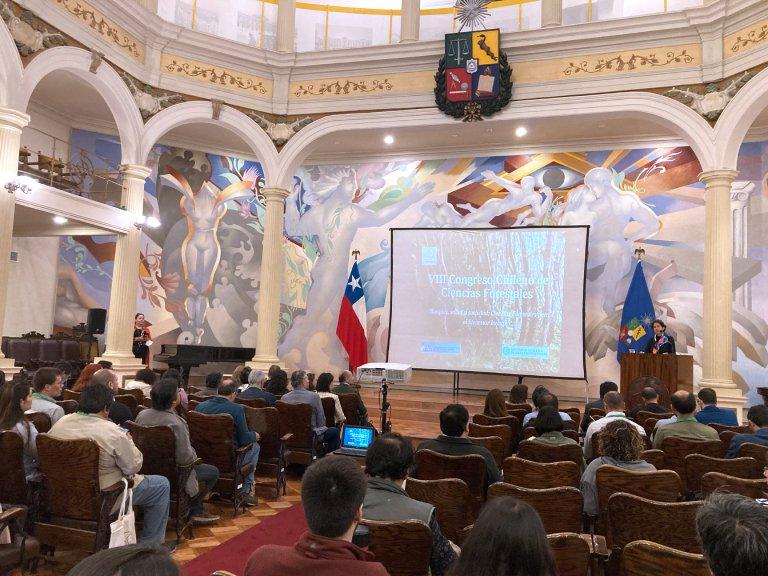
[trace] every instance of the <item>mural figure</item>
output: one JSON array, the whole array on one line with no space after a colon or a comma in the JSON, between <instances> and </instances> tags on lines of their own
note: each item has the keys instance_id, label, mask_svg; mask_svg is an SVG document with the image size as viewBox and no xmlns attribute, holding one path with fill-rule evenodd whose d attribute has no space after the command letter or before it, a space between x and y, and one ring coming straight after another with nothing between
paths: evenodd
<instances>
[{"instance_id":1,"label":"mural figure","mask_svg":"<svg viewBox=\"0 0 768 576\"><path fill-rule=\"evenodd\" d=\"M447 228L462 227L462 217L449 202L439 203L436 201L422 203L421 210L422 218L413 226L417 228L421 227L430 228Z\"/></svg>"},{"instance_id":2,"label":"mural figure","mask_svg":"<svg viewBox=\"0 0 768 576\"><path fill-rule=\"evenodd\" d=\"M462 219L462 227L476 227L488 225L493 218L528 205L529 210L522 213L514 225L526 225L541 220L548 210L552 200L552 193L550 187L542 187L539 192L535 192L535 178L527 176L522 179L520 185L514 182L500 177L490 170L482 171L482 176L503 187L509 193L503 198L493 198L488 200L478 208L474 208L471 204L460 204L459 208L466 208L470 213Z\"/></svg>"}]
</instances>

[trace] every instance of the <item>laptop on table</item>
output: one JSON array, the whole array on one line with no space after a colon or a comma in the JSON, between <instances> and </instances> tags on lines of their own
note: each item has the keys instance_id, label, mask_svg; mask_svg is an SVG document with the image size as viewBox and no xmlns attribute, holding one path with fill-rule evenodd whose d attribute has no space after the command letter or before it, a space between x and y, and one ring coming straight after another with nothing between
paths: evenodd
<instances>
[{"instance_id":1,"label":"laptop on table","mask_svg":"<svg viewBox=\"0 0 768 576\"><path fill-rule=\"evenodd\" d=\"M375 429L371 427L348 425L343 425L341 437L341 447L333 452L334 454L351 456L364 457L366 456L368 448L375 438Z\"/></svg>"}]
</instances>

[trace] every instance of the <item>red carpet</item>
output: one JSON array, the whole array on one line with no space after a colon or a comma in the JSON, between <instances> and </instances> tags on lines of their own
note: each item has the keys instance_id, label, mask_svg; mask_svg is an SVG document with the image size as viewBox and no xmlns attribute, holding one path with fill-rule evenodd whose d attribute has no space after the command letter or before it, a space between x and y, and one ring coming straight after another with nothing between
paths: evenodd
<instances>
[{"instance_id":1,"label":"red carpet","mask_svg":"<svg viewBox=\"0 0 768 576\"><path fill-rule=\"evenodd\" d=\"M301 534L308 529L301 504L297 504L273 516L264 518L260 524L249 529L208 552L198 557L181 567L181 576L210 576L215 570L226 570L238 576L243 576L246 562L254 550L266 544L291 545L295 544Z\"/></svg>"}]
</instances>

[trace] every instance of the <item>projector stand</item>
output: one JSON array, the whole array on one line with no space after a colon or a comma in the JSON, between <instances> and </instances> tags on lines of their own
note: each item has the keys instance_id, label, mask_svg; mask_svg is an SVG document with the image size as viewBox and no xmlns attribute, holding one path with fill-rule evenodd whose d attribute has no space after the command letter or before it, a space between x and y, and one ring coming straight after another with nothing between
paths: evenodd
<instances>
[{"instance_id":1,"label":"projector stand","mask_svg":"<svg viewBox=\"0 0 768 576\"><path fill-rule=\"evenodd\" d=\"M388 412L390 405L387 399L388 389L388 383L384 378L381 383L381 403L380 407L381 415L381 433L391 432L391 423L388 419Z\"/></svg>"}]
</instances>

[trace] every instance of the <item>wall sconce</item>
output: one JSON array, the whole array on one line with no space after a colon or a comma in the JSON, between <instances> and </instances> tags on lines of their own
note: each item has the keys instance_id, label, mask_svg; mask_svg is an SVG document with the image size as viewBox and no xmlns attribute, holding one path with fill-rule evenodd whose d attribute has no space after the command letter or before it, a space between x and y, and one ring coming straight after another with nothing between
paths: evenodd
<instances>
[{"instance_id":1,"label":"wall sconce","mask_svg":"<svg viewBox=\"0 0 768 576\"><path fill-rule=\"evenodd\" d=\"M134 221L134 226L139 230L143 230L145 227L153 229L161 226L161 222L156 217L152 216L136 215Z\"/></svg>"},{"instance_id":2,"label":"wall sconce","mask_svg":"<svg viewBox=\"0 0 768 576\"><path fill-rule=\"evenodd\" d=\"M25 194L29 194L36 188L39 183L37 180L31 177L22 175L23 176L16 176L6 181L3 187L8 193L13 194L17 191L20 191Z\"/></svg>"}]
</instances>

